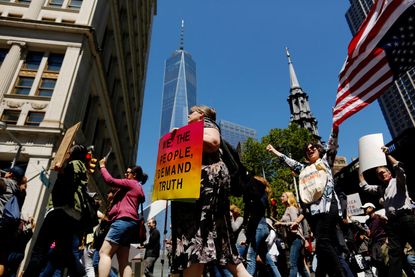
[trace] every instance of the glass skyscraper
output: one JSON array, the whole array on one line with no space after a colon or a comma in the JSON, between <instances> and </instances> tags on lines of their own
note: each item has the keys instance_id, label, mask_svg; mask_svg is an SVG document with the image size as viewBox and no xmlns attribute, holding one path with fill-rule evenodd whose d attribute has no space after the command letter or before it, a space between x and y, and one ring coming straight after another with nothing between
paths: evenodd
<instances>
[{"instance_id":1,"label":"glass skyscraper","mask_svg":"<svg viewBox=\"0 0 415 277\"><path fill-rule=\"evenodd\" d=\"M183 48L183 21L182 23L182 27L180 48L174 52L170 58L166 60L165 64L164 81L161 122L160 136L170 132L172 128L178 128L187 124L187 117L191 107L196 104L196 65L190 53L186 52Z\"/></svg>"},{"instance_id":2,"label":"glass skyscraper","mask_svg":"<svg viewBox=\"0 0 415 277\"><path fill-rule=\"evenodd\" d=\"M232 145L235 149L237 148L239 143L242 144L249 138L257 139L256 138L256 130L233 123L228 121L222 120L219 123L220 128L222 137Z\"/></svg>"}]
</instances>

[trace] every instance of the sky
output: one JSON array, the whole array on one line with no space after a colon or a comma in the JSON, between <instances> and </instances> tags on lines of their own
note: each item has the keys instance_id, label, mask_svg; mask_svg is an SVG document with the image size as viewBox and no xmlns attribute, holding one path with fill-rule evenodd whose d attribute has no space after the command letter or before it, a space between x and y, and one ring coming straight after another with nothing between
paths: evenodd
<instances>
[{"instance_id":1,"label":"sky","mask_svg":"<svg viewBox=\"0 0 415 277\"><path fill-rule=\"evenodd\" d=\"M192 55L197 67L197 103L210 106L216 109L218 120L224 119L256 130L258 141L273 128L287 128L290 118L290 112L287 100L290 88L290 83L287 58L285 54L285 46L289 49L299 83L308 96L312 113L318 121L319 133L323 140L327 140L330 132L332 120L331 111L335 101L338 82L338 74L346 57L348 43L352 37L344 15L350 5L348 0L335 1L331 0L312 1L308 0L256 0L211 0L207 1L193 0L157 0L157 13L154 17L145 88L144 104L140 134L137 162L149 176L145 189L147 198L150 199L158 149L163 85L164 63L179 46L179 39L181 20L185 21L184 49ZM345 156L349 162L358 156L358 142L360 137L375 133L382 133L386 144L391 138L377 101L345 121L340 127L338 155Z\"/></svg>"}]
</instances>

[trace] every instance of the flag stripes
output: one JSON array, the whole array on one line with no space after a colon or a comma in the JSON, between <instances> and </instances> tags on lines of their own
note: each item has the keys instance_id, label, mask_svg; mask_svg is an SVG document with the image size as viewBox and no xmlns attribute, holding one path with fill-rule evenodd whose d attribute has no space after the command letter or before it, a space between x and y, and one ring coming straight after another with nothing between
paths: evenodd
<instances>
[{"instance_id":1,"label":"flag stripes","mask_svg":"<svg viewBox=\"0 0 415 277\"><path fill-rule=\"evenodd\" d=\"M336 127L349 117L371 103L385 91L393 81L393 73L391 69L384 49L380 48L379 43L385 36L391 27L404 12L415 3L415 0L377 0L366 18L355 37L351 40L348 50L348 56L339 75L339 84L337 93L336 102L333 113L333 123Z\"/></svg>"}]
</instances>

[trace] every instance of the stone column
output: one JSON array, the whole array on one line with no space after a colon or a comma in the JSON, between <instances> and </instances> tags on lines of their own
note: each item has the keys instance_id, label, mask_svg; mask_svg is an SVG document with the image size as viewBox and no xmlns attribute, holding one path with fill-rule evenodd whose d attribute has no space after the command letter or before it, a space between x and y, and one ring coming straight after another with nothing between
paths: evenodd
<instances>
[{"instance_id":1,"label":"stone column","mask_svg":"<svg viewBox=\"0 0 415 277\"><path fill-rule=\"evenodd\" d=\"M37 20L41 10L45 1L43 0L32 0L29 6L29 8L27 8L25 13L23 16L24 19L28 19Z\"/></svg>"},{"instance_id":2,"label":"stone column","mask_svg":"<svg viewBox=\"0 0 415 277\"><path fill-rule=\"evenodd\" d=\"M25 42L17 41L9 41L8 43L11 47L2 64L0 68L0 99L3 99L4 94L6 93L11 83L20 61L23 48L25 46Z\"/></svg>"},{"instance_id":3,"label":"stone column","mask_svg":"<svg viewBox=\"0 0 415 277\"><path fill-rule=\"evenodd\" d=\"M40 127L58 128L62 128L61 124L63 120L66 115L65 113L70 100L71 100L74 80L75 76L78 74L78 70L81 49L77 47L68 47L66 51L64 59L59 73L59 77L56 83L53 93L43 120L40 125ZM89 74L89 72L81 72L84 74Z\"/></svg>"}]
</instances>

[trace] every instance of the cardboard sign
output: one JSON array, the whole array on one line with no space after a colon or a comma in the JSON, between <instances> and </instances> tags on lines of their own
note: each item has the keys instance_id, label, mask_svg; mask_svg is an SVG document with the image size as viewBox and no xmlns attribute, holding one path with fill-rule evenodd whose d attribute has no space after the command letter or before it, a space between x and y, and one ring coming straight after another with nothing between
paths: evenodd
<instances>
[{"instance_id":1,"label":"cardboard sign","mask_svg":"<svg viewBox=\"0 0 415 277\"><path fill-rule=\"evenodd\" d=\"M374 134L364 136L359 139L359 168L360 174L367 170L375 167L387 165L385 154L382 152L381 147L384 146L383 137L384 136L380 133Z\"/></svg>"},{"instance_id":2,"label":"cardboard sign","mask_svg":"<svg viewBox=\"0 0 415 277\"><path fill-rule=\"evenodd\" d=\"M51 169L58 169L63 165L65 161L68 157L67 153L71 146L76 136L77 132L80 127L81 123L79 121L78 123L74 125L68 129L67 130L63 139L59 147L53 160L51 165Z\"/></svg>"},{"instance_id":3,"label":"cardboard sign","mask_svg":"<svg viewBox=\"0 0 415 277\"><path fill-rule=\"evenodd\" d=\"M353 194L347 195L347 211L348 215L360 215L364 213L363 209L361 209L362 204L361 201L359 193L355 193Z\"/></svg>"},{"instance_id":4,"label":"cardboard sign","mask_svg":"<svg viewBox=\"0 0 415 277\"><path fill-rule=\"evenodd\" d=\"M198 199L200 196L200 185L203 145L203 135L204 121L192 123L165 135L160 139L153 190L153 201L161 199L167 200L178 199Z\"/></svg>"}]
</instances>

